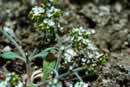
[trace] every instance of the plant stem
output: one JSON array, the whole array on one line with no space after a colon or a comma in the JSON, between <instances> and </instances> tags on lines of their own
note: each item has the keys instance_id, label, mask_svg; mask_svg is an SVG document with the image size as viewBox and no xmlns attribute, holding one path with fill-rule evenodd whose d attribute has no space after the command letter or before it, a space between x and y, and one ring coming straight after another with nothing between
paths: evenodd
<instances>
[{"instance_id":1,"label":"plant stem","mask_svg":"<svg viewBox=\"0 0 130 87\"><path fill-rule=\"evenodd\" d=\"M80 67L72 70L74 72L77 72L83 70L87 68L85 65L84 67ZM70 71L69 71L65 73L60 75L59 78L61 78L65 76L69 75L73 72Z\"/></svg>"},{"instance_id":2,"label":"plant stem","mask_svg":"<svg viewBox=\"0 0 130 87\"><path fill-rule=\"evenodd\" d=\"M70 71L67 72L61 75L59 75L57 79L62 79L60 78L67 76L68 75L72 75L75 74ZM48 83L54 79L48 79L50 80L43 81L39 83L36 87L41 87L45 84ZM88 68L86 66L84 67L80 67L72 70L73 72L77 72L81 70ZM81 77L80 80L82 81ZM72 73L73 74L71 74L71 73Z\"/></svg>"},{"instance_id":3,"label":"plant stem","mask_svg":"<svg viewBox=\"0 0 130 87\"><path fill-rule=\"evenodd\" d=\"M8 32L4 31L2 31L4 35L5 36L14 44L21 55L22 57L26 58L25 53L22 48L22 47L18 45L16 41L12 38L13 37L9 35Z\"/></svg>"},{"instance_id":4,"label":"plant stem","mask_svg":"<svg viewBox=\"0 0 130 87\"><path fill-rule=\"evenodd\" d=\"M74 73L80 81L84 81L82 79L77 72L74 72Z\"/></svg>"},{"instance_id":5,"label":"plant stem","mask_svg":"<svg viewBox=\"0 0 130 87\"><path fill-rule=\"evenodd\" d=\"M62 51L63 50L59 50L58 57L57 58L57 62L55 67L55 71L56 69L58 72L58 67L61 61ZM56 37L59 47L63 46L62 45L61 40L58 34L56 32L55 35L56 33Z\"/></svg>"},{"instance_id":6,"label":"plant stem","mask_svg":"<svg viewBox=\"0 0 130 87\"><path fill-rule=\"evenodd\" d=\"M28 57L26 57L25 53L22 48L23 47L19 46L17 42L13 39L11 35L7 34L9 33L5 31L2 31L5 36L14 44L21 55L24 59L21 59L24 60L25 58L25 61L24 61L26 65L26 72L28 76L27 83L30 83L31 81L30 76L31 78L31 69L30 62ZM19 60L21 58L20 56Z\"/></svg>"},{"instance_id":7,"label":"plant stem","mask_svg":"<svg viewBox=\"0 0 130 87\"><path fill-rule=\"evenodd\" d=\"M25 62L26 66L26 72L28 76L27 83L30 83L31 81L31 73L32 75L31 71L31 67L30 62L28 58L26 58L26 64Z\"/></svg>"}]
</instances>

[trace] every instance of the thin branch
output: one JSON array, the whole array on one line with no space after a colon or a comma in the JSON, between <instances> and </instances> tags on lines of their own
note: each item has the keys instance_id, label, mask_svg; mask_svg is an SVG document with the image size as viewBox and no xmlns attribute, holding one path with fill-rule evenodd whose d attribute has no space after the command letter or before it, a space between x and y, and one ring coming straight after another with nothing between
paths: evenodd
<instances>
[{"instance_id":1,"label":"thin branch","mask_svg":"<svg viewBox=\"0 0 130 87\"><path fill-rule=\"evenodd\" d=\"M74 73L77 77L79 80L83 82L82 78L81 78L77 72L74 72Z\"/></svg>"}]
</instances>

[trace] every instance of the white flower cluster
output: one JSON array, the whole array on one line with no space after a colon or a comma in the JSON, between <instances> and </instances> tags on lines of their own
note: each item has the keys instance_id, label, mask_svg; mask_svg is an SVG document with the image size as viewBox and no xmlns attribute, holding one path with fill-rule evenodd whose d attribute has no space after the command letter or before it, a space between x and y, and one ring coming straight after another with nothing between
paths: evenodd
<instances>
[{"instance_id":1,"label":"white flower cluster","mask_svg":"<svg viewBox=\"0 0 130 87\"><path fill-rule=\"evenodd\" d=\"M72 39L70 40L74 41L75 40L77 42L81 42L86 45L87 45L88 49L93 50L97 50L97 49L91 41L90 39L89 41L88 35L93 34L96 32L93 30L89 30L85 29L82 27L78 28L74 28L72 31ZM75 34L75 35L74 36L74 34ZM76 38L75 39L75 37L76 37Z\"/></svg>"},{"instance_id":2,"label":"white flower cluster","mask_svg":"<svg viewBox=\"0 0 130 87\"><path fill-rule=\"evenodd\" d=\"M81 82L77 82L74 87L88 87L88 83Z\"/></svg>"},{"instance_id":3,"label":"white flower cluster","mask_svg":"<svg viewBox=\"0 0 130 87\"><path fill-rule=\"evenodd\" d=\"M11 87L11 83L10 80L14 80L15 81L16 79L17 83L15 86L16 87L23 87L23 83L21 81L17 81L17 78L13 77L12 78L10 73L9 73L5 80L1 81L0 83L0 87Z\"/></svg>"},{"instance_id":4,"label":"white flower cluster","mask_svg":"<svg viewBox=\"0 0 130 87\"><path fill-rule=\"evenodd\" d=\"M44 23L50 26L54 26L55 24L55 22L51 19L44 19L43 22Z\"/></svg>"},{"instance_id":5,"label":"white flower cluster","mask_svg":"<svg viewBox=\"0 0 130 87\"><path fill-rule=\"evenodd\" d=\"M54 3L56 2L53 0L45 0L43 5L39 6L34 6L36 7L32 8L31 14L29 15L31 15L33 20L37 20L39 22L37 22L40 29L43 30L49 30L52 29L50 30L57 28L55 27L59 25L58 23L56 26L56 22L60 20L56 19L59 18L61 13L61 10L57 8L56 7Z\"/></svg>"},{"instance_id":6,"label":"white flower cluster","mask_svg":"<svg viewBox=\"0 0 130 87\"><path fill-rule=\"evenodd\" d=\"M68 42L72 44L72 45L76 43L80 43L80 42L86 45L82 47L82 45L80 49L76 49L79 48L80 45L76 45L76 47L67 49L66 51L65 49L64 57L67 63L68 62L72 62L72 59L76 56L78 56L78 54L83 54L84 56L85 57L81 58L81 61L84 62L90 62L90 60L98 61L95 59L97 59L103 56L103 54L99 52L99 50L92 42L87 35L89 34L93 34L93 32L89 30L85 29L84 30L81 26L80 28L74 28L70 34L72 36L67 36L70 38L65 41ZM67 47L63 46L65 47L61 47L62 51L63 50ZM87 59L88 58L90 59Z\"/></svg>"},{"instance_id":7,"label":"white flower cluster","mask_svg":"<svg viewBox=\"0 0 130 87\"><path fill-rule=\"evenodd\" d=\"M69 50L68 48L64 54L65 59L66 61L64 62L72 62L72 58L78 54L71 48Z\"/></svg>"},{"instance_id":8,"label":"white flower cluster","mask_svg":"<svg viewBox=\"0 0 130 87\"><path fill-rule=\"evenodd\" d=\"M65 63L72 62L72 58L74 58L74 56L77 56L77 53L75 52L73 48L69 48L67 49L67 46L61 46L60 50L65 50L65 52L63 53L63 57L64 57ZM66 50L65 50L66 49Z\"/></svg>"},{"instance_id":9,"label":"white flower cluster","mask_svg":"<svg viewBox=\"0 0 130 87\"><path fill-rule=\"evenodd\" d=\"M49 0L49 2L46 2L45 6L36 6L33 8L32 9L33 14L34 16L38 16L42 13L44 13L44 16L46 16L46 18L49 18L54 16L61 12L61 10L57 8L52 4L54 1L55 0ZM46 4L47 4L47 5L46 6Z\"/></svg>"},{"instance_id":10,"label":"white flower cluster","mask_svg":"<svg viewBox=\"0 0 130 87\"><path fill-rule=\"evenodd\" d=\"M83 39L83 43L86 44L87 44L87 47L90 51L91 50L95 51L99 49L93 44L91 40L87 39L85 39L87 40Z\"/></svg>"},{"instance_id":11,"label":"white flower cluster","mask_svg":"<svg viewBox=\"0 0 130 87\"><path fill-rule=\"evenodd\" d=\"M32 9L34 16L38 16L40 14L45 12L45 9L44 8L39 6L36 6L33 8Z\"/></svg>"},{"instance_id":12,"label":"white flower cluster","mask_svg":"<svg viewBox=\"0 0 130 87\"><path fill-rule=\"evenodd\" d=\"M78 27L80 28L75 28L74 27L73 32L78 32L79 35L82 35L83 32L86 32L88 35L96 33L95 32L95 30L91 29L92 30L88 29L84 29L83 27Z\"/></svg>"},{"instance_id":13,"label":"white flower cluster","mask_svg":"<svg viewBox=\"0 0 130 87\"><path fill-rule=\"evenodd\" d=\"M60 11L60 9L58 9L53 6L51 6L51 8L46 11L47 18L48 16L49 18L54 16L56 14L54 13L59 13Z\"/></svg>"}]
</instances>

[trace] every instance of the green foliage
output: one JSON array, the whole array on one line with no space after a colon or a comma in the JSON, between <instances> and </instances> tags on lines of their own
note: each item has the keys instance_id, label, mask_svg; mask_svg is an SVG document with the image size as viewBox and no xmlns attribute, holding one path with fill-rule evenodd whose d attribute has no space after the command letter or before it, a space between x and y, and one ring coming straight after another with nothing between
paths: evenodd
<instances>
[{"instance_id":1,"label":"green foliage","mask_svg":"<svg viewBox=\"0 0 130 87\"><path fill-rule=\"evenodd\" d=\"M12 73L7 75L9 76L7 77L10 77L10 81L9 79L11 86L12 87L16 86L16 85L19 79L18 75L16 73Z\"/></svg>"},{"instance_id":2,"label":"green foliage","mask_svg":"<svg viewBox=\"0 0 130 87\"><path fill-rule=\"evenodd\" d=\"M16 47L20 55L21 53L21 56L20 56L14 52L8 51L4 52L1 54L0 55L2 58L9 59L14 59L19 58L19 59L24 61L26 65L27 72L26 72L28 76L31 76L31 69L29 68L31 68L30 64L32 59L39 57L40 58L45 58L52 49L55 49L53 48L47 48L44 50L43 50L35 55L33 55L37 52L34 51L30 56L25 54L24 50L19 45L14 38L15 37L12 37L9 33L9 31L5 30L7 31L2 31L3 35L5 35ZM17 81L16 74L12 73L8 75L11 75L9 76L10 82L11 87L15 87L16 85L16 81L15 83L16 79ZM33 83L31 82L30 81L31 78L28 78L29 81L27 81L27 85L30 86L30 84L31 84ZM49 64L47 64L49 65L45 67L51 67L52 68L53 63ZM5 82L1 83L3 84L0 84L0 85L4 86L2 85L5 85ZM47 71L45 72L48 72L49 69L47 69ZM29 56L29 58L26 57ZM47 65L46 62L45 64ZM48 73L46 73L44 73L46 74ZM33 86L31 85L31 86L31 87Z\"/></svg>"},{"instance_id":3,"label":"green foliage","mask_svg":"<svg viewBox=\"0 0 130 87\"><path fill-rule=\"evenodd\" d=\"M97 62L98 65L102 65L106 63L108 58L108 55L106 54L102 56L102 58L101 56Z\"/></svg>"},{"instance_id":4,"label":"green foliage","mask_svg":"<svg viewBox=\"0 0 130 87\"><path fill-rule=\"evenodd\" d=\"M44 60L43 65L43 80L45 80L49 77L48 76L54 67L56 63L56 61L50 61Z\"/></svg>"},{"instance_id":5,"label":"green foliage","mask_svg":"<svg viewBox=\"0 0 130 87\"><path fill-rule=\"evenodd\" d=\"M41 52L36 54L36 55L31 58L31 59L38 58L36 57L41 58L42 58L42 59L46 57L52 49L55 49L53 48L46 48L46 49L41 51Z\"/></svg>"},{"instance_id":6,"label":"green foliage","mask_svg":"<svg viewBox=\"0 0 130 87\"><path fill-rule=\"evenodd\" d=\"M87 30L86 30L81 27L79 28L75 28L71 30L73 31L70 31L70 36L74 38L70 39L72 40L72 47L74 48L78 48L76 47L81 48L87 47L88 44L87 44L86 40L88 40L88 35L89 37L88 33L89 34Z\"/></svg>"},{"instance_id":7,"label":"green foliage","mask_svg":"<svg viewBox=\"0 0 130 87\"><path fill-rule=\"evenodd\" d=\"M89 74L92 73L96 72L96 70L99 66L100 65L104 64L106 62L107 56L106 56L101 52L99 50L94 44L89 37L90 37L91 34L93 34L93 31L85 29L81 27L77 28L73 28L70 32L67 38L68 38L65 42L64 46L62 48L64 51L63 55L64 61L65 64L69 64L70 67L73 67L71 69L74 67L84 67L86 68L82 70L84 71L85 69L85 72ZM65 65L61 64L62 67L65 67L63 66ZM66 48L69 46L70 46L70 48ZM78 65L75 65L76 64Z\"/></svg>"},{"instance_id":8,"label":"green foliage","mask_svg":"<svg viewBox=\"0 0 130 87\"><path fill-rule=\"evenodd\" d=\"M9 52L5 52L1 54L1 57L5 59L16 59L18 56L16 53L8 51Z\"/></svg>"},{"instance_id":9,"label":"green foliage","mask_svg":"<svg viewBox=\"0 0 130 87\"><path fill-rule=\"evenodd\" d=\"M18 75L16 73L12 72L12 73L7 74L6 79L4 80L0 83L0 87L23 87L23 85L20 81L20 79Z\"/></svg>"}]
</instances>

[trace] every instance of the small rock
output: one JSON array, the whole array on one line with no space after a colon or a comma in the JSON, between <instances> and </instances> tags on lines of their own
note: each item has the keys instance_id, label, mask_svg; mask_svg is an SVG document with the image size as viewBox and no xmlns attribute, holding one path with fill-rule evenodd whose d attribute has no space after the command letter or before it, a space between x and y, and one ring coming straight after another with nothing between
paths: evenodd
<instances>
[{"instance_id":1,"label":"small rock","mask_svg":"<svg viewBox=\"0 0 130 87\"><path fill-rule=\"evenodd\" d=\"M11 50L10 46L7 46L3 48L2 52L4 52L11 51Z\"/></svg>"}]
</instances>

